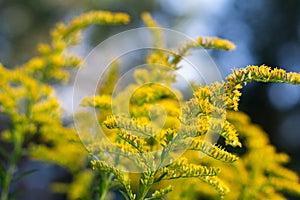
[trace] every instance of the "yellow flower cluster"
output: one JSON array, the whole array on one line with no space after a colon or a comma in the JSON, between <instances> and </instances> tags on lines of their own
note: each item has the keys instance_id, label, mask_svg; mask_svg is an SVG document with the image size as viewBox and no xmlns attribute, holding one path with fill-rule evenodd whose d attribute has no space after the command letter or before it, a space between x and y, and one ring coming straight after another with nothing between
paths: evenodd
<instances>
[{"instance_id":1,"label":"yellow flower cluster","mask_svg":"<svg viewBox=\"0 0 300 200\"><path fill-rule=\"evenodd\" d=\"M206 176L200 179L202 180L202 181L209 184L210 185L217 190L220 195L221 198L225 198L223 197L228 194L230 190L227 185L224 184L222 180L217 177L214 177Z\"/></svg>"},{"instance_id":2,"label":"yellow flower cluster","mask_svg":"<svg viewBox=\"0 0 300 200\"><path fill-rule=\"evenodd\" d=\"M172 83L176 80L172 70L179 68L176 64L172 64L169 58L171 55L160 51L149 54L147 61L149 65L149 69L137 69L134 74L137 83L144 85L138 88L134 85L130 85L124 90L124 94L120 93L115 99L111 100L123 104L124 98L128 93L132 94L130 99L129 106L133 118L123 115L116 116L108 115L106 119L102 122L105 127L112 130L117 137L114 145L120 147L121 151L107 147L92 145L93 152L99 152L103 151L122 156L127 156L134 152L144 153L150 150L159 150L163 147L163 152L154 155L157 157L162 157L162 163L171 158L168 154L186 142L190 141L191 137L205 136L210 128L214 131L220 131L220 134L225 138L226 144L234 146L240 146L236 132L229 122L225 123L221 120L224 116L226 98L220 84L213 87L202 87L195 94L197 100L193 99L186 104L183 104L183 111L180 111L179 103L183 100L179 92L174 92L169 89ZM222 182L217 179L208 178L205 176L216 176L218 171L213 167L209 167L191 164L186 160L186 164L181 163L180 166L171 165L165 168L169 173L156 174L155 172L149 173L143 173L140 180L142 184L143 191L147 192L150 188L153 181L158 180L165 180L179 178L197 177L213 186L222 195L226 193L227 189ZM216 159L226 162L234 162L238 157L217 146L203 142L197 144L194 142L191 150L196 151L200 151ZM167 114L167 122L161 131L157 132L155 128L150 125L149 111L153 104L159 104L163 106ZM109 98L104 95L86 98L82 103L82 105L107 109ZM150 170L156 169L159 165L150 162L154 159L147 156L140 155L132 157L134 162ZM211 39L207 39L194 46L191 45L187 48L192 48L205 45L211 48L221 46L227 42L216 39ZM149 15L144 14L144 21L148 20L148 26L154 26ZM146 140L137 136L148 136ZM195 110L196 107L200 107L200 112ZM97 169L101 170L102 166L98 166ZM215 93L221 94L217 98ZM174 172L171 178L170 172ZM191 121L193 118L198 120ZM141 196L146 195L142 192ZM158 31L153 34L159 34ZM154 84L158 82L162 84Z\"/></svg>"},{"instance_id":3,"label":"yellow flower cluster","mask_svg":"<svg viewBox=\"0 0 300 200\"><path fill-rule=\"evenodd\" d=\"M154 40L154 46L158 48L163 48L164 46L164 41L163 37L164 37L160 29L160 25L154 20L150 14L145 12L146 13L142 13L141 17L145 24L153 34Z\"/></svg>"},{"instance_id":4,"label":"yellow flower cluster","mask_svg":"<svg viewBox=\"0 0 300 200\"><path fill-rule=\"evenodd\" d=\"M231 50L235 49L235 45L231 42L227 40L215 37L198 37L198 38L191 40L187 42L180 47L175 51L174 52L173 58L170 62L175 65L179 63L182 59L183 55L184 57L188 51L189 50L195 48L213 49L226 50Z\"/></svg>"},{"instance_id":5,"label":"yellow flower cluster","mask_svg":"<svg viewBox=\"0 0 300 200\"><path fill-rule=\"evenodd\" d=\"M270 144L266 133L258 126L251 123L249 118L245 113L229 111L227 114L227 118L237 129L243 141L243 145L245 153L241 154L238 160L230 164L219 162L210 158L194 159L195 155L188 152L186 156L190 158L197 164L201 164L205 163L209 166L216 166L220 167L221 171L218 177L220 179L230 188L230 192L223 197L225 200L244 199L287 199L282 195L286 193L299 196L300 188L299 178L296 173L282 166L289 161L289 157L285 154L276 152L275 148ZM179 184L171 182L175 189L169 196L170 198L178 199L177 196L180 196L180 193L192 193L197 196L204 196L208 198L216 198L217 194L207 188L205 184L197 183L197 187L192 189L186 186L196 183L191 180L185 180ZM192 196L187 195L182 199L188 199ZM176 187L182 188L180 192L177 192Z\"/></svg>"},{"instance_id":6,"label":"yellow flower cluster","mask_svg":"<svg viewBox=\"0 0 300 200\"><path fill-rule=\"evenodd\" d=\"M82 106L88 106L97 108L101 109L108 110L111 108L111 96L107 95L100 95L102 96L86 97L84 98L81 103Z\"/></svg>"},{"instance_id":7,"label":"yellow flower cluster","mask_svg":"<svg viewBox=\"0 0 300 200\"><path fill-rule=\"evenodd\" d=\"M75 131L62 125L62 114L60 106L53 89L48 83L54 81L68 81L69 73L65 68L79 66L82 61L78 56L67 54L66 49L72 45L78 44L81 30L92 24L113 24L128 23L129 19L128 15L121 13L114 14L109 12L99 11L92 11L76 18L67 25L59 24L52 32L52 41L50 45L46 44L39 45L38 49L40 56L33 58L26 63L11 70L5 69L0 63L0 112L9 116L9 122L10 126L1 134L0 140L13 146L12 151L5 154L11 157L4 161L5 167L0 169L1 179L5 180L1 186L1 199L5 199L9 196L10 186L19 160L23 155L30 156L35 159L54 162L66 168L72 172L75 177L80 177L80 171L87 165L87 153ZM76 195L65 189L71 200L75 196L82 198L86 195L86 190L79 190L78 184L84 184L80 181L69 186L74 189L78 188ZM89 182L94 179L94 174L93 176L81 181ZM1 153L7 151L0 146Z\"/></svg>"},{"instance_id":8,"label":"yellow flower cluster","mask_svg":"<svg viewBox=\"0 0 300 200\"><path fill-rule=\"evenodd\" d=\"M74 55L68 55L65 49L80 42L80 31L93 24L125 24L129 22L129 15L122 13L114 13L102 11L91 11L73 19L69 24L58 24L51 33L52 39L51 45L45 44L39 45L38 49L41 56L32 59L27 63L22 66L22 70L34 77L36 79L43 81L53 81L51 80L60 81L67 81L69 77L69 73L63 68L77 67L81 65L82 61L78 56Z\"/></svg>"},{"instance_id":9,"label":"yellow flower cluster","mask_svg":"<svg viewBox=\"0 0 300 200\"><path fill-rule=\"evenodd\" d=\"M239 159L238 158L238 157L232 154L217 146L207 143L206 142L198 138L194 140L189 148L191 150L196 150L200 151L213 158L224 162L233 162Z\"/></svg>"},{"instance_id":10,"label":"yellow flower cluster","mask_svg":"<svg viewBox=\"0 0 300 200\"><path fill-rule=\"evenodd\" d=\"M183 178L193 177L208 176L215 176L219 174L220 170L219 168L202 166L197 165L189 163L188 159L183 157L184 158L180 158L171 164L170 165L168 168L163 169L164 172L167 172L167 175L163 178L166 180L170 179Z\"/></svg>"},{"instance_id":11,"label":"yellow flower cluster","mask_svg":"<svg viewBox=\"0 0 300 200\"><path fill-rule=\"evenodd\" d=\"M250 120L245 114L238 112L228 112L228 120L232 122L238 130L245 141L244 145L247 150L247 154L243 155L237 163L233 166L227 166L226 172L234 174L236 173L240 174L240 180L235 180L240 182L233 187L240 187L235 191L241 191L235 194L230 194L228 199L235 199L237 194L240 198L247 199L251 198L258 199L285 199L281 193L288 193L298 195L300 195L300 184L298 175L294 172L284 167L283 164L286 164L289 160L287 155L283 153L277 153L275 147L271 145L267 137L267 134L259 127L257 125L251 124ZM226 177L226 178L230 183L232 178ZM250 169L248 171L243 169Z\"/></svg>"},{"instance_id":12,"label":"yellow flower cluster","mask_svg":"<svg viewBox=\"0 0 300 200\"><path fill-rule=\"evenodd\" d=\"M241 89L243 84L246 85L246 83L253 81L262 82L276 82L294 84L300 84L300 74L293 72L286 72L285 70L276 68L272 69L273 68L263 65L259 66L248 66L245 68L233 70L232 74L226 78L227 82L225 83L226 91L228 98L228 106L234 110L238 110L238 103L240 99L241 94L239 90Z\"/></svg>"},{"instance_id":13,"label":"yellow flower cluster","mask_svg":"<svg viewBox=\"0 0 300 200\"><path fill-rule=\"evenodd\" d=\"M149 69L139 69L134 72L135 83L129 86L113 100L123 106L126 94L132 94L129 103L130 116L120 114L114 117L109 112L101 123L117 137L110 137L114 144L122 150L117 150L97 145L92 146L94 152L102 153L100 157L105 158L104 152L126 157L136 153L141 153L134 157L132 161L144 167L146 171L139 176L139 195L135 196L142 200L151 190L151 186L155 183L159 183L164 188L153 191L152 197L168 195L173 199L182 199L197 198L197 194L203 194L215 198L216 193L205 185L190 179L185 179L184 183L191 183L202 187L193 188L185 184L188 188L183 187L169 194L171 187L163 185L170 180L172 185L179 186L172 179L196 177L205 183L213 187L221 197L232 199L266 199L283 197L277 192L282 190L298 194L298 176L293 172L283 167L282 164L287 162L287 156L283 154L278 154L268 142L267 138L260 128L251 124L245 115L237 113L235 117L232 111L228 113L228 109L237 110L241 94L240 90L244 84L251 81L270 82L278 82L300 84L300 75L296 73L288 73L280 69L272 69L266 66L249 66L245 68L233 71L232 75L228 76L225 82L199 87L194 94L194 98L184 103L179 91L170 92L171 85L177 81L173 71L180 68L179 63L191 48L203 48L227 50L231 50L235 48L234 44L227 40L211 37L199 37L184 44L177 49L169 52L158 50L149 54L147 60ZM159 132L152 125L149 113L153 104L159 104L163 106L167 114L167 122ZM142 17L145 23L153 33L156 47L164 47L162 34L159 29L154 28L159 26L148 13L144 13ZM108 99L105 92L100 96L90 97L83 101L83 105L105 108L109 108ZM205 136L211 133L220 135L225 147L205 141ZM113 167L107 167L105 162L96 160L93 164L94 168L115 174L117 169ZM240 157L226 150L227 146L242 147L248 151ZM169 153L188 147L186 152L176 161ZM140 154L154 150L163 150L153 156ZM194 155L200 152L208 156L201 159ZM153 163L154 158L161 158L161 163ZM289 180L294 184L290 187L286 184ZM157 117L161 114L157 111L153 116ZM227 194L229 190L228 184L233 192ZM133 197L130 189L129 200ZM166 166L162 166L166 162L171 162ZM120 178L121 185L124 179ZM263 155L264 159L258 158ZM251 179L254 175L256 180Z\"/></svg>"},{"instance_id":14,"label":"yellow flower cluster","mask_svg":"<svg viewBox=\"0 0 300 200\"><path fill-rule=\"evenodd\" d=\"M237 110L241 94L240 89L250 81L300 84L300 74L266 66L249 66L245 68L233 70L232 74L227 77L225 82L199 87L190 100L185 102L180 91L171 91L171 85L177 81L174 71L180 68L179 63L191 48L204 48L226 50L233 50L236 46L228 40L212 37L201 37L188 41L176 50L151 52L147 58L148 69L139 69L134 72L135 81L112 99L112 94L118 71L117 62L104 81L105 87L99 87L99 95L84 98L81 105L100 108L98 120L108 138L103 139L97 132L95 137L86 137L87 148L93 153L92 167L98 175L86 169L87 161L87 153L74 130L62 125L62 114L59 103L52 88L49 84L50 81L67 81L69 74L66 67L75 67L81 64L81 58L66 53L66 48L79 42L81 30L92 24L125 24L129 22L129 16L125 14L100 11L93 11L74 18L68 25L58 24L52 32L52 41L51 45L43 44L38 47L40 55L15 69L9 70L0 65L0 112L9 116L10 126L1 133L1 141L13 145L12 158L7 161L8 170L3 172L6 183L0 186L3 199L8 196L9 185L13 178L17 162L25 149L33 159L44 160L57 163L73 173L74 181L69 185L59 183L53 186L54 190L68 193L69 199L90 199L94 197L92 192L88 191L97 181L100 199L104 198L112 184L118 182L121 186L121 192L126 199L151 199L164 198L167 194L170 199L190 199L202 195L215 199L217 194L225 199L284 199L283 192L300 196L300 187L298 174L282 166L290 160L285 153L277 153L275 148L270 144L266 134L257 125L253 125L244 113L229 111L229 109ZM162 32L155 27L160 27L147 12L141 16L154 35L156 48L164 47ZM118 164L125 169L131 161L145 170L141 173L138 181L132 179L118 168ZM128 94L132 94L128 102L130 114L119 113L115 115L112 111L123 105ZM211 133L221 137L218 144L205 140ZM242 147L246 153L234 154L229 151L233 147ZM164 125L155 122L162 121L162 111L155 104L162 106L166 117ZM131 188L133 184L139 185L139 192ZM183 154L178 158L173 154L183 150ZM154 184L162 187L156 190ZM86 113L78 113L84 118ZM179 178L183 179L178 183Z\"/></svg>"},{"instance_id":15,"label":"yellow flower cluster","mask_svg":"<svg viewBox=\"0 0 300 200\"><path fill-rule=\"evenodd\" d=\"M172 192L173 190L172 186L170 185L165 188L160 189L153 192L152 197L153 199L157 199L162 198L168 193Z\"/></svg>"},{"instance_id":16,"label":"yellow flower cluster","mask_svg":"<svg viewBox=\"0 0 300 200\"><path fill-rule=\"evenodd\" d=\"M118 134L120 138L121 139L128 143L131 147L135 150L140 153L143 153L144 151L144 145L146 142L142 139L138 137L131 134L129 134L124 131L119 131Z\"/></svg>"},{"instance_id":17,"label":"yellow flower cluster","mask_svg":"<svg viewBox=\"0 0 300 200\"><path fill-rule=\"evenodd\" d=\"M151 136L155 134L154 129L150 126L149 126L147 122L143 120L132 119L125 116L118 116L114 117L112 116L108 116L106 120L103 123L106 127L111 129L114 128L118 128L122 130L131 131L136 133L137 134L142 135Z\"/></svg>"},{"instance_id":18,"label":"yellow flower cluster","mask_svg":"<svg viewBox=\"0 0 300 200\"><path fill-rule=\"evenodd\" d=\"M70 37L71 34L75 34L79 31L84 29L89 26L93 24L124 24L129 23L130 19L128 15L123 13L114 13L106 11L92 11L87 13L83 14L78 17L76 17L66 26L63 24L58 24L51 34L54 39L54 40L58 40Z\"/></svg>"}]
</instances>

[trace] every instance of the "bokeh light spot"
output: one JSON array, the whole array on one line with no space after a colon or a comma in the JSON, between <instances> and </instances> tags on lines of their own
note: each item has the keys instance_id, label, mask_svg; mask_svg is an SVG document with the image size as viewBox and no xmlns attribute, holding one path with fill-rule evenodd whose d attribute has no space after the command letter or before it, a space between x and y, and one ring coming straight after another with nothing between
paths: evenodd
<instances>
[{"instance_id":1,"label":"bokeh light spot","mask_svg":"<svg viewBox=\"0 0 300 200\"><path fill-rule=\"evenodd\" d=\"M271 84L268 90L268 96L271 103L276 109L281 110L287 110L293 107L299 102L300 98L300 87L295 85L283 84Z\"/></svg>"}]
</instances>

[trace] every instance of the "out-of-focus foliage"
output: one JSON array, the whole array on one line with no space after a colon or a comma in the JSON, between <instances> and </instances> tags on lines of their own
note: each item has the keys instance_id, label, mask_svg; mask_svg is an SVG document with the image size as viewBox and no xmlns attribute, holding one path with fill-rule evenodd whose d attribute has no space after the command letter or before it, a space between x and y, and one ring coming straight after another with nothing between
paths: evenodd
<instances>
[{"instance_id":1,"label":"out-of-focus foliage","mask_svg":"<svg viewBox=\"0 0 300 200\"><path fill-rule=\"evenodd\" d=\"M72 68L80 65L81 59L75 55L70 55L65 51L67 47L80 43L80 31L88 26L92 24L119 24L128 23L129 19L128 15L121 13L113 13L101 11L94 11L75 18L68 25L58 24L51 34L52 38L51 44L41 44L38 49L40 53L40 56L33 58L23 65L11 70L5 69L1 64L0 69L1 78L0 95L0 113L9 117L9 127L1 133L1 141L10 145L12 150L1 147L1 155L4 159L1 162L1 200L5 200L10 198L10 185L28 172L16 174L17 166L20 159L24 156L32 156L33 158L51 161L65 167L74 172L86 165L87 155L76 133L73 129L62 126L62 112L58 101L52 88L48 83L55 81L68 81L68 68Z\"/></svg>"},{"instance_id":2,"label":"out-of-focus foliage","mask_svg":"<svg viewBox=\"0 0 300 200\"><path fill-rule=\"evenodd\" d=\"M188 153L185 155L190 158L193 162L200 163L205 163L212 166L217 165L222 169L220 175L220 177L230 189L230 192L223 198L232 200L237 199L286 199L283 194L300 195L300 187L298 174L283 166L290 160L288 155L284 153L277 153L275 147L269 143L268 135L257 125L251 123L249 118L245 113L230 111L227 114L227 119L234 125L238 132L242 142L243 148L240 153L239 160L231 164L221 162L207 158L199 160L199 155ZM196 180L184 180L179 183L174 182L174 192L170 194L170 199L216 199L217 192L209 190L205 184L200 183Z\"/></svg>"}]
</instances>

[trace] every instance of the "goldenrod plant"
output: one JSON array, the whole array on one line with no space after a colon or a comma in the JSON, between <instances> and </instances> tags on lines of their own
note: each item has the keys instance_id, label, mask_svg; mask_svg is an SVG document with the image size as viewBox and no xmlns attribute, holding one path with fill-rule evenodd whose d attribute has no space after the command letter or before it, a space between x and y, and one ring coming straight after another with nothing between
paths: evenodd
<instances>
[{"instance_id":1,"label":"goldenrod plant","mask_svg":"<svg viewBox=\"0 0 300 200\"><path fill-rule=\"evenodd\" d=\"M229 41L218 38L200 37L181 45L177 50L161 51L163 43L159 30L151 27L159 25L147 14L143 14L143 18L147 26L152 30L158 50L149 54L147 59L148 69L136 69L134 74L136 83L129 86L113 100L104 94L83 99L82 105L95 107L100 110L110 111L115 109L111 102L116 101L120 103L125 100L124 93L132 94L129 107L131 115L108 115L105 120L98 122L105 128L114 130L113 134L114 145L119 147L118 151L101 143L94 145L91 149L97 148L98 158L92 162L93 168L101 172L110 173L124 188L120 191L126 199L160 199L166 197L172 199L215 199L219 197L227 199L261 199L284 198L281 192L300 194L298 176L283 166L288 160L287 155L278 153L269 143L264 132L258 128L254 129L245 115L237 112L241 94L240 89L249 82L253 81L262 82L278 82L294 84L299 84L300 77L299 73L288 73L284 70L265 66L249 66L245 68L234 70L232 74L228 76L224 82L199 87L194 93L194 98L184 103L179 91L170 91L170 85L175 82L176 78L172 72L180 68L180 62L191 48L209 48L225 50L231 50L235 48L234 44ZM161 115L159 112L149 117L150 107L155 104L159 104L163 106L167 114L167 118L161 130L157 132L153 120ZM128 166L130 162L136 163L144 170L138 175L133 175L122 173L123 167ZM212 132L221 136L223 143L211 143L206 140L206 136ZM229 146L236 148L241 147L246 148L246 153L240 156L225 150ZM178 158L172 157L171 152L175 150L179 151L184 148L184 154ZM105 152L115 155L114 163L105 161ZM158 149L163 149L153 154L148 153ZM199 152L208 156L199 158ZM173 192L172 185L178 188ZM163 82L164 86L154 83ZM133 190L132 185L139 185ZM142 84L142 88L137 86ZM242 143L238 137L242 138Z\"/></svg>"},{"instance_id":2,"label":"goldenrod plant","mask_svg":"<svg viewBox=\"0 0 300 200\"><path fill-rule=\"evenodd\" d=\"M38 48L40 55L30 60L26 63L11 70L6 69L0 64L0 74L1 78L0 91L0 113L9 117L9 123L8 128L1 133L1 142L8 145L9 148L0 147L1 151L0 175L1 183L1 200L12 199L14 194L10 189L11 185L25 175L31 173L32 171L22 173L18 172L18 163L22 157L32 156L33 158L52 161L73 171L85 165L87 156L74 129L62 126L62 111L51 83L56 82L67 81L69 76L68 70L72 68L80 65L81 60L78 56L68 54L65 49L80 42L80 31L88 26L92 24L123 24L129 21L128 15L121 13L115 13L100 11L94 11L75 18L68 25L58 24L51 33L52 39L51 44L41 44Z\"/></svg>"},{"instance_id":3,"label":"goldenrod plant","mask_svg":"<svg viewBox=\"0 0 300 200\"><path fill-rule=\"evenodd\" d=\"M278 82L292 84L300 84L300 74L266 66L249 66L235 70L222 82L218 82L207 85L198 85L192 98L185 100L181 91L171 89L173 84L177 81L175 72L181 68L181 62L191 48L205 48L223 50L232 50L236 46L231 42L217 37L201 37L188 41L177 48L164 51L164 41L157 23L146 12L141 17L153 34L156 48L149 53L146 58L147 68L134 70L134 81L115 97L112 93L118 78L118 62L114 63L105 80L105 86L98 86L98 94L83 99L80 105L94 108L97 112L97 119L107 139L103 139L103 134L84 138L88 154L73 128L63 126L61 108L51 83L56 82L67 82L69 77L69 70L80 65L82 59L75 55L68 55L67 48L80 42L80 31L92 24L125 24L129 22L129 16L123 13L115 13L100 11L93 11L74 18L68 25L58 24L51 34L53 43L39 45L40 55L24 64L11 70L0 67L0 112L9 118L9 127L1 133L1 143L8 144L11 148L0 147L1 159L0 172L1 200L14 199L10 189L13 182L34 171L21 173L17 171L18 162L23 156L55 163L69 170L73 175L73 182L69 184L57 183L52 186L54 191L67 193L68 199L106 199L113 198L112 191L117 190L127 199L219 199L285 199L284 193L300 196L300 187L298 175L284 166L289 160L288 155L276 152L262 129L251 123L247 115L237 111L241 94L240 89L249 82ZM120 110L126 100L131 114L113 111ZM84 113L78 113L78 116L85 120ZM127 94L132 94L128 100Z\"/></svg>"}]
</instances>

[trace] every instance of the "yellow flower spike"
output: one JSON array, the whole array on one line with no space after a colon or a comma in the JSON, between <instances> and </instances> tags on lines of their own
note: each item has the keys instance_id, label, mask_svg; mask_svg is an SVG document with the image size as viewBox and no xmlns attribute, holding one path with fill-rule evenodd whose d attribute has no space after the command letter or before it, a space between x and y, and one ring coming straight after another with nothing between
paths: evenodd
<instances>
[{"instance_id":1,"label":"yellow flower spike","mask_svg":"<svg viewBox=\"0 0 300 200\"><path fill-rule=\"evenodd\" d=\"M289 72L291 73L287 73L286 76L286 82L288 83L295 84L299 84L300 82L300 77L299 73L297 73Z\"/></svg>"},{"instance_id":2,"label":"yellow flower spike","mask_svg":"<svg viewBox=\"0 0 300 200\"><path fill-rule=\"evenodd\" d=\"M31 72L38 71L36 70L41 70L45 67L46 63L46 61L42 58L37 57L32 59L27 63L27 68L26 66L27 70L29 70Z\"/></svg>"},{"instance_id":3,"label":"yellow flower spike","mask_svg":"<svg viewBox=\"0 0 300 200\"><path fill-rule=\"evenodd\" d=\"M290 157L285 153L278 153L275 158L276 161L281 164L285 164L289 162L290 161Z\"/></svg>"},{"instance_id":4,"label":"yellow flower spike","mask_svg":"<svg viewBox=\"0 0 300 200\"><path fill-rule=\"evenodd\" d=\"M68 188L69 194L69 199L72 200L77 200L82 198L82 196L88 197L92 198L91 192L89 191L92 186L92 182L94 178L94 175L92 171L90 170L82 170L81 172L75 175L74 180Z\"/></svg>"},{"instance_id":5,"label":"yellow flower spike","mask_svg":"<svg viewBox=\"0 0 300 200\"><path fill-rule=\"evenodd\" d=\"M92 24L126 24L128 23L130 19L128 15L123 13L114 13L103 11L90 11L92 12L85 13L75 18L67 25L62 24L58 24L54 30L52 32L52 37L56 40L62 38L66 38L80 30L81 30Z\"/></svg>"},{"instance_id":6,"label":"yellow flower spike","mask_svg":"<svg viewBox=\"0 0 300 200\"><path fill-rule=\"evenodd\" d=\"M285 192L287 192L291 194L299 196L300 194L300 184L294 184L289 180L284 180L279 178L273 177L270 180L271 184L280 191Z\"/></svg>"},{"instance_id":7,"label":"yellow flower spike","mask_svg":"<svg viewBox=\"0 0 300 200\"><path fill-rule=\"evenodd\" d=\"M54 55L50 57L50 64L51 64L55 66L60 67L64 66L65 62L63 56L59 55Z\"/></svg>"},{"instance_id":8,"label":"yellow flower spike","mask_svg":"<svg viewBox=\"0 0 300 200\"><path fill-rule=\"evenodd\" d=\"M156 53L152 53L154 54L149 55L147 59L147 63L150 64L159 64L164 65L164 61L165 57L160 54Z\"/></svg>"},{"instance_id":9,"label":"yellow flower spike","mask_svg":"<svg viewBox=\"0 0 300 200\"><path fill-rule=\"evenodd\" d=\"M147 26L147 27L151 28L152 27L160 27L160 26L157 22L153 20L152 16L147 12L143 12L145 13L142 13L141 17L144 22Z\"/></svg>"},{"instance_id":10,"label":"yellow flower spike","mask_svg":"<svg viewBox=\"0 0 300 200\"><path fill-rule=\"evenodd\" d=\"M204 86L206 87L201 87L194 93L195 97L197 97L199 99L203 100L207 99L211 96L211 92L208 86Z\"/></svg>"},{"instance_id":11,"label":"yellow flower spike","mask_svg":"<svg viewBox=\"0 0 300 200\"><path fill-rule=\"evenodd\" d=\"M149 72L147 70L143 69L138 69L140 70L135 70L134 72L134 76L138 84L142 84L141 85L149 82Z\"/></svg>"},{"instance_id":12,"label":"yellow flower spike","mask_svg":"<svg viewBox=\"0 0 300 200\"><path fill-rule=\"evenodd\" d=\"M162 179L167 180L168 180L180 178L197 177L206 176L215 176L220 173L220 168L202 166L200 165L190 164L186 158L185 157L181 157L176 161L172 163L168 166L168 172L164 178Z\"/></svg>"},{"instance_id":13,"label":"yellow flower spike","mask_svg":"<svg viewBox=\"0 0 300 200\"><path fill-rule=\"evenodd\" d=\"M221 132L221 136L225 138L225 141L226 145L230 145L234 147L242 147L242 145L240 141L239 140L237 132L235 128L230 122L227 121L226 120L223 128L223 131Z\"/></svg>"},{"instance_id":14,"label":"yellow flower spike","mask_svg":"<svg viewBox=\"0 0 300 200\"><path fill-rule=\"evenodd\" d=\"M263 65L259 66L248 66L244 68L238 70L234 70L233 74L229 75L226 79L227 80L229 85L233 85L237 84L246 83L251 81L266 82L280 82L287 83L296 84L300 83L300 74L292 72L289 72L289 73L284 70L278 70L277 68L273 69L267 66ZM291 81L289 77L294 77L293 81ZM242 75L247 75L246 77ZM251 76L248 75L251 74Z\"/></svg>"},{"instance_id":15,"label":"yellow flower spike","mask_svg":"<svg viewBox=\"0 0 300 200\"><path fill-rule=\"evenodd\" d=\"M102 11L91 11L73 19L70 23L66 25L61 23L57 24L55 28L51 33L52 38L52 42L51 46L44 44L38 46L38 50L42 57L36 58L37 59L43 60L43 64L35 62L37 60L33 60L27 63L22 66L23 70L29 73L34 76L41 81L45 82L53 80L58 81L62 81L64 82L68 80L68 73L61 68L66 67L78 67L82 62L81 58L75 56L63 55L65 49L70 46L78 44L80 41L80 31L85 28L93 24L125 24L129 22L129 15L122 13L114 13Z\"/></svg>"},{"instance_id":16,"label":"yellow flower spike","mask_svg":"<svg viewBox=\"0 0 300 200\"><path fill-rule=\"evenodd\" d=\"M170 185L165 188L164 188L154 191L153 195L152 193L152 198L155 199L159 199L164 197L162 196L164 196L172 191L173 189L171 185Z\"/></svg>"},{"instance_id":17,"label":"yellow flower spike","mask_svg":"<svg viewBox=\"0 0 300 200\"><path fill-rule=\"evenodd\" d=\"M41 115L47 115L51 114L50 116L55 118L59 118L58 117L60 113L58 112L53 112L53 110L57 110L58 107L59 109L59 101L55 98L45 101L39 102L33 105L32 110L33 117L37 117L36 118L38 121L40 116L41 118ZM47 122L47 121L48 120L44 121Z\"/></svg>"},{"instance_id":18,"label":"yellow flower spike","mask_svg":"<svg viewBox=\"0 0 300 200\"><path fill-rule=\"evenodd\" d=\"M47 55L51 54L52 50L50 45L46 44L39 44L38 47L38 51L41 55L45 56L49 56Z\"/></svg>"},{"instance_id":19,"label":"yellow flower spike","mask_svg":"<svg viewBox=\"0 0 300 200\"><path fill-rule=\"evenodd\" d=\"M56 53L62 53L67 47L67 43L65 41L59 40L56 40L52 41L53 52L54 51Z\"/></svg>"},{"instance_id":20,"label":"yellow flower spike","mask_svg":"<svg viewBox=\"0 0 300 200\"><path fill-rule=\"evenodd\" d=\"M273 165L269 167L266 170L267 173L277 177L286 179L291 181L292 182L299 182L299 178L297 174L294 172L290 170L279 165Z\"/></svg>"},{"instance_id":21,"label":"yellow flower spike","mask_svg":"<svg viewBox=\"0 0 300 200\"><path fill-rule=\"evenodd\" d=\"M159 142L162 147L164 147L168 144L174 139L177 134L178 133L174 130L169 128L170 129L164 129L160 132L154 136L158 142Z\"/></svg>"},{"instance_id":22,"label":"yellow flower spike","mask_svg":"<svg viewBox=\"0 0 300 200\"><path fill-rule=\"evenodd\" d=\"M83 61L82 60L80 57L73 55L69 56L68 56L64 58L65 60L65 67L73 67L71 68L75 67L79 67L82 66Z\"/></svg>"},{"instance_id":23,"label":"yellow flower spike","mask_svg":"<svg viewBox=\"0 0 300 200\"><path fill-rule=\"evenodd\" d=\"M129 118L124 116L118 116L114 117L112 116L108 116L106 120L103 123L106 127L110 129L114 128L118 128L122 130L131 131L129 132L134 132L137 134L144 136L152 137L156 133L155 128L154 128L147 123L145 123L145 120L141 120L139 119L137 120L133 118Z\"/></svg>"},{"instance_id":24,"label":"yellow flower spike","mask_svg":"<svg viewBox=\"0 0 300 200\"><path fill-rule=\"evenodd\" d=\"M80 105L83 106L88 106L102 109L109 110L111 107L112 100L110 95L103 95L99 96L85 97L82 101Z\"/></svg>"},{"instance_id":25,"label":"yellow flower spike","mask_svg":"<svg viewBox=\"0 0 300 200\"><path fill-rule=\"evenodd\" d=\"M224 50L233 50L235 47L235 45L231 42L230 41L219 38L213 37L200 37L195 39L194 39L187 42L181 46L181 47L174 51L173 56L174 56L171 62L173 64L177 64L181 61L183 56L185 56L188 50L195 48L215 49Z\"/></svg>"},{"instance_id":26,"label":"yellow flower spike","mask_svg":"<svg viewBox=\"0 0 300 200\"><path fill-rule=\"evenodd\" d=\"M118 134L120 138L129 144L140 153L146 152L144 150L144 146L146 143L144 140L139 138L139 137L129 134L124 131L119 131Z\"/></svg>"},{"instance_id":27,"label":"yellow flower spike","mask_svg":"<svg viewBox=\"0 0 300 200\"><path fill-rule=\"evenodd\" d=\"M103 121L103 125L104 125L108 128L110 129L117 128L117 124L115 118L112 116L108 116L104 122Z\"/></svg>"},{"instance_id":28,"label":"yellow flower spike","mask_svg":"<svg viewBox=\"0 0 300 200\"><path fill-rule=\"evenodd\" d=\"M239 97L242 95L239 91L242 87L242 85L252 81L263 82L277 82L293 84L300 84L300 74L292 72L286 72L285 70L274 68L276 69L272 69L264 64L260 66L247 66L246 68L238 69L233 70L233 73L226 78L227 82L225 83L226 91L228 96L227 103L228 107L237 110L238 108Z\"/></svg>"},{"instance_id":29,"label":"yellow flower spike","mask_svg":"<svg viewBox=\"0 0 300 200\"><path fill-rule=\"evenodd\" d=\"M214 177L208 176L204 176L206 177L199 177L202 181L207 183L217 190L221 197L222 199L229 191L230 193L230 189L223 183L223 181L217 177L213 176Z\"/></svg>"},{"instance_id":30,"label":"yellow flower spike","mask_svg":"<svg viewBox=\"0 0 300 200\"><path fill-rule=\"evenodd\" d=\"M189 148L191 150L201 151L202 152L209 156L221 161L226 162L233 162L239 159L238 158L238 157L214 145L210 144L199 138L194 139L194 140Z\"/></svg>"},{"instance_id":31,"label":"yellow flower spike","mask_svg":"<svg viewBox=\"0 0 300 200\"><path fill-rule=\"evenodd\" d=\"M160 48L164 48L164 44L163 35L160 29L160 25L155 21L149 13L145 12L143 13L142 13L141 17L144 22L148 28L152 31L154 38L154 43L155 47Z\"/></svg>"},{"instance_id":32,"label":"yellow flower spike","mask_svg":"<svg viewBox=\"0 0 300 200\"><path fill-rule=\"evenodd\" d=\"M51 35L54 41L55 40L59 40L59 37L60 39L62 33L63 33L66 28L66 26L62 23L57 23L54 30L52 32L51 30Z\"/></svg>"}]
</instances>

